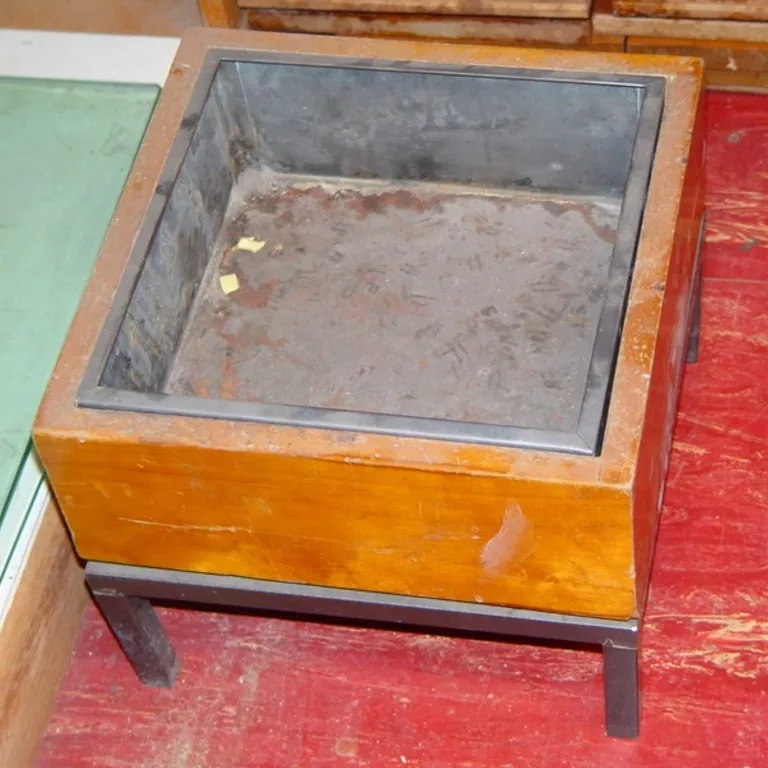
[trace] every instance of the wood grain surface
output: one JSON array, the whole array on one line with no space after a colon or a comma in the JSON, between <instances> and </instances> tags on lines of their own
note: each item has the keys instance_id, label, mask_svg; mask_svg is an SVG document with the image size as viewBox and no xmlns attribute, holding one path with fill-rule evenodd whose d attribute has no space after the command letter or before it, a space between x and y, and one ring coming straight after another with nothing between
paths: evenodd
<instances>
[{"instance_id":1,"label":"wood grain surface","mask_svg":"<svg viewBox=\"0 0 768 768\"><path fill-rule=\"evenodd\" d=\"M65 674L87 598L82 569L74 553L71 542L57 508L52 502L46 508L9 612L0 631L3 661L0 665L0 766L31 766L46 726L60 681Z\"/></svg>"},{"instance_id":2,"label":"wood grain surface","mask_svg":"<svg viewBox=\"0 0 768 768\"><path fill-rule=\"evenodd\" d=\"M633 53L655 53L671 55L698 56L705 64L705 81L708 87L734 87L764 89L768 84L768 43L747 43L734 41L682 40L655 38L629 37L627 41L627 51Z\"/></svg>"},{"instance_id":3,"label":"wood grain surface","mask_svg":"<svg viewBox=\"0 0 768 768\"><path fill-rule=\"evenodd\" d=\"M768 43L749 43L733 41L683 40L674 40L659 38L629 37L627 41L627 51L634 53L655 53L670 55L694 56L702 59L708 71L738 73L752 72L757 73L768 73Z\"/></svg>"},{"instance_id":4,"label":"wood grain surface","mask_svg":"<svg viewBox=\"0 0 768 768\"><path fill-rule=\"evenodd\" d=\"M283 9L289 8L308 11L332 11L435 14L482 16L514 16L558 19L573 18L588 19L592 0L238 0L240 7L246 9L264 8Z\"/></svg>"},{"instance_id":5,"label":"wood grain surface","mask_svg":"<svg viewBox=\"0 0 768 768\"><path fill-rule=\"evenodd\" d=\"M201 30L188 35L172 70L172 83L164 92L37 419L35 439L81 556L93 559L516 605L543 610L621 617L636 615L632 498L646 413L669 412L669 393L651 385L652 366L678 365L678 348L663 344L656 355L657 332L671 333L664 284L679 259L690 259L695 242L686 234L684 254L674 236L686 196L682 158L692 153L701 83L698 62L660 57L620 57L488 47L467 48L383 41ZM597 458L386 436L83 409L73 406L76 392L143 211L150 200L202 58L210 46L238 46L391 59L465 62L556 69L659 74L667 77L667 101L649 194L601 457ZM659 493L644 514L655 520Z\"/></svg>"},{"instance_id":6,"label":"wood grain surface","mask_svg":"<svg viewBox=\"0 0 768 768\"><path fill-rule=\"evenodd\" d=\"M631 17L621 17L599 11L592 16L593 30L598 34L682 39L723 40L759 43L768 43L768 24L760 22L686 19Z\"/></svg>"},{"instance_id":7,"label":"wood grain surface","mask_svg":"<svg viewBox=\"0 0 768 768\"><path fill-rule=\"evenodd\" d=\"M399 13L366 13L263 9L248 11L247 18L249 28L267 32L292 32L296 33L407 39L442 40L482 43L515 44L559 44L565 46L586 46L590 41L591 23L587 20L566 20L413 14Z\"/></svg>"},{"instance_id":8,"label":"wood grain surface","mask_svg":"<svg viewBox=\"0 0 768 768\"><path fill-rule=\"evenodd\" d=\"M0 5L0 27L14 29L38 29L58 31L110 34L180 36L187 28L201 25L202 19L197 0L110 0L106 2L95 2L87 0L5 0Z\"/></svg>"},{"instance_id":9,"label":"wood grain surface","mask_svg":"<svg viewBox=\"0 0 768 768\"><path fill-rule=\"evenodd\" d=\"M697 19L768 20L768 4L763 0L613 0L613 9L618 15L672 17Z\"/></svg>"},{"instance_id":10,"label":"wood grain surface","mask_svg":"<svg viewBox=\"0 0 768 768\"><path fill-rule=\"evenodd\" d=\"M518 768L640 768L761 766L768 751L768 583L765 578L768 547L768 382L765 372L768 337L768 226L768 98L710 92L707 97L708 230L704 256L704 300L700 363L686 367L642 642L644 700L642 736L635 742L606 739L603 732L600 654L545 645L498 643L187 610L162 610L161 617L183 661L180 679L171 692L143 688L97 612L90 608L37 763L37 768L124 766L155 768L290 768L294 766L416 766L423 768L514 766Z\"/></svg>"},{"instance_id":11,"label":"wood grain surface","mask_svg":"<svg viewBox=\"0 0 768 768\"><path fill-rule=\"evenodd\" d=\"M200 11L204 23L209 26L227 28L236 28L240 26L241 11L236 0L199 0Z\"/></svg>"},{"instance_id":12,"label":"wood grain surface","mask_svg":"<svg viewBox=\"0 0 768 768\"><path fill-rule=\"evenodd\" d=\"M761 94L768 93L768 73L743 72L739 73L734 73L726 71L721 71L709 70L705 75L705 80L709 88L737 92L749 92Z\"/></svg>"},{"instance_id":13,"label":"wood grain surface","mask_svg":"<svg viewBox=\"0 0 768 768\"><path fill-rule=\"evenodd\" d=\"M47 465L56 477L56 492L67 508L67 519L81 557L111 562L292 581L415 595L567 611L571 604L609 616L627 617L634 613L629 496L621 489L583 487L458 474L417 471L195 448L167 450L162 446L89 442L78 453L78 469L66 467L66 444L43 441Z\"/></svg>"},{"instance_id":14,"label":"wood grain surface","mask_svg":"<svg viewBox=\"0 0 768 768\"><path fill-rule=\"evenodd\" d=\"M402 39L544 47L563 47L586 50L622 52L624 48L624 37L595 35L588 20L566 19L547 19L410 14L335 12L263 9L247 11L247 27L258 31Z\"/></svg>"},{"instance_id":15,"label":"wood grain surface","mask_svg":"<svg viewBox=\"0 0 768 768\"><path fill-rule=\"evenodd\" d=\"M697 115L675 233L675 247L665 281L664 304L659 324L656 352L651 373L649 405L646 413L633 490L633 511L635 556L634 565L638 588L637 603L642 607L646 599L661 502L664 491L681 379L685 368L686 348L696 262L696 251L702 235L705 183L704 137L705 119L703 104Z\"/></svg>"}]
</instances>

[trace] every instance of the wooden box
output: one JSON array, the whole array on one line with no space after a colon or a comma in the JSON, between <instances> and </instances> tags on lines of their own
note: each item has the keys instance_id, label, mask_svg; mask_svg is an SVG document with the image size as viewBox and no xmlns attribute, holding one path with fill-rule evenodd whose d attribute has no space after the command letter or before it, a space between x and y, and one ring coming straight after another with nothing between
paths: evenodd
<instances>
[{"instance_id":1,"label":"wooden box","mask_svg":"<svg viewBox=\"0 0 768 768\"><path fill-rule=\"evenodd\" d=\"M572 615L628 619L642 614L690 321L703 202L701 67L696 60L555 52L201 30L184 39L38 415L34 438L81 557L89 560L525 608Z\"/></svg>"}]
</instances>

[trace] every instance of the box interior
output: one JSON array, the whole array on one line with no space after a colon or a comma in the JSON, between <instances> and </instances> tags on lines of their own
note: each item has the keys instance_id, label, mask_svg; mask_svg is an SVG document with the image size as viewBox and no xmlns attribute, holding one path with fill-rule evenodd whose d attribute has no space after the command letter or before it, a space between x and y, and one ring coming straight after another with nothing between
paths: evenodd
<instances>
[{"instance_id":1,"label":"box interior","mask_svg":"<svg viewBox=\"0 0 768 768\"><path fill-rule=\"evenodd\" d=\"M219 63L201 109L187 115L180 129L192 135L175 179L160 191L168 197L98 379L98 386L118 391L440 419L568 432L576 429L583 404L640 117L643 90L633 86L477 74L403 71L382 68L223 60Z\"/></svg>"}]
</instances>

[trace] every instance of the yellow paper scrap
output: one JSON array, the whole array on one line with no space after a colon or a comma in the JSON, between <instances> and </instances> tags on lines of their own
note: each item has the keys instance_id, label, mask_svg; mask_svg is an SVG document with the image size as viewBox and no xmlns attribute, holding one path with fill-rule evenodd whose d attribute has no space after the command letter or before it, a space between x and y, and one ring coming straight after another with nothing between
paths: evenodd
<instances>
[{"instance_id":1,"label":"yellow paper scrap","mask_svg":"<svg viewBox=\"0 0 768 768\"><path fill-rule=\"evenodd\" d=\"M226 274L220 276L219 280L221 288L224 294L230 294L239 289L239 282L236 274Z\"/></svg>"},{"instance_id":2,"label":"yellow paper scrap","mask_svg":"<svg viewBox=\"0 0 768 768\"><path fill-rule=\"evenodd\" d=\"M260 241L253 237L243 237L238 241L237 248L240 250L248 251L255 254L262 250L267 243L264 241Z\"/></svg>"}]
</instances>

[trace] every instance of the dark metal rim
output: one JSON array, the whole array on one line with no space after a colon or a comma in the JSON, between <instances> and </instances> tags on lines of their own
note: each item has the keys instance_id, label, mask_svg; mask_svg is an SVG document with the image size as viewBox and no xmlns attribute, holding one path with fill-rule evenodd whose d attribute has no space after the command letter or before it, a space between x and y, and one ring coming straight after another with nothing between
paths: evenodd
<instances>
[{"instance_id":1,"label":"dark metal rim","mask_svg":"<svg viewBox=\"0 0 768 768\"><path fill-rule=\"evenodd\" d=\"M410 626L594 644L602 644L609 640L628 648L637 645L639 622L636 618L624 621L501 607L492 605L273 581L113 564L91 561L86 565L86 578L91 589L98 594L117 594L148 599L173 601L362 621L370 621Z\"/></svg>"},{"instance_id":2,"label":"dark metal rim","mask_svg":"<svg viewBox=\"0 0 768 768\"><path fill-rule=\"evenodd\" d=\"M161 176L161 180L138 233L106 319L89 362L75 401L79 407L120 411L133 411L323 429L346 430L410 437L494 445L593 456L599 454L610 400L608 394L612 383L633 266L663 108L664 78L659 76L627 76L598 73L565 73L547 70L432 64L421 62L388 61L222 49L214 49L207 54ZM608 279L608 291L598 324L577 430L569 432L418 417L272 404L251 403L121 390L100 386L99 381L122 322L147 252L190 143L197 118L209 93L218 65L223 61L278 63L320 67L339 67L432 74L442 74L631 87L636 88L641 103L637 134Z\"/></svg>"}]
</instances>

